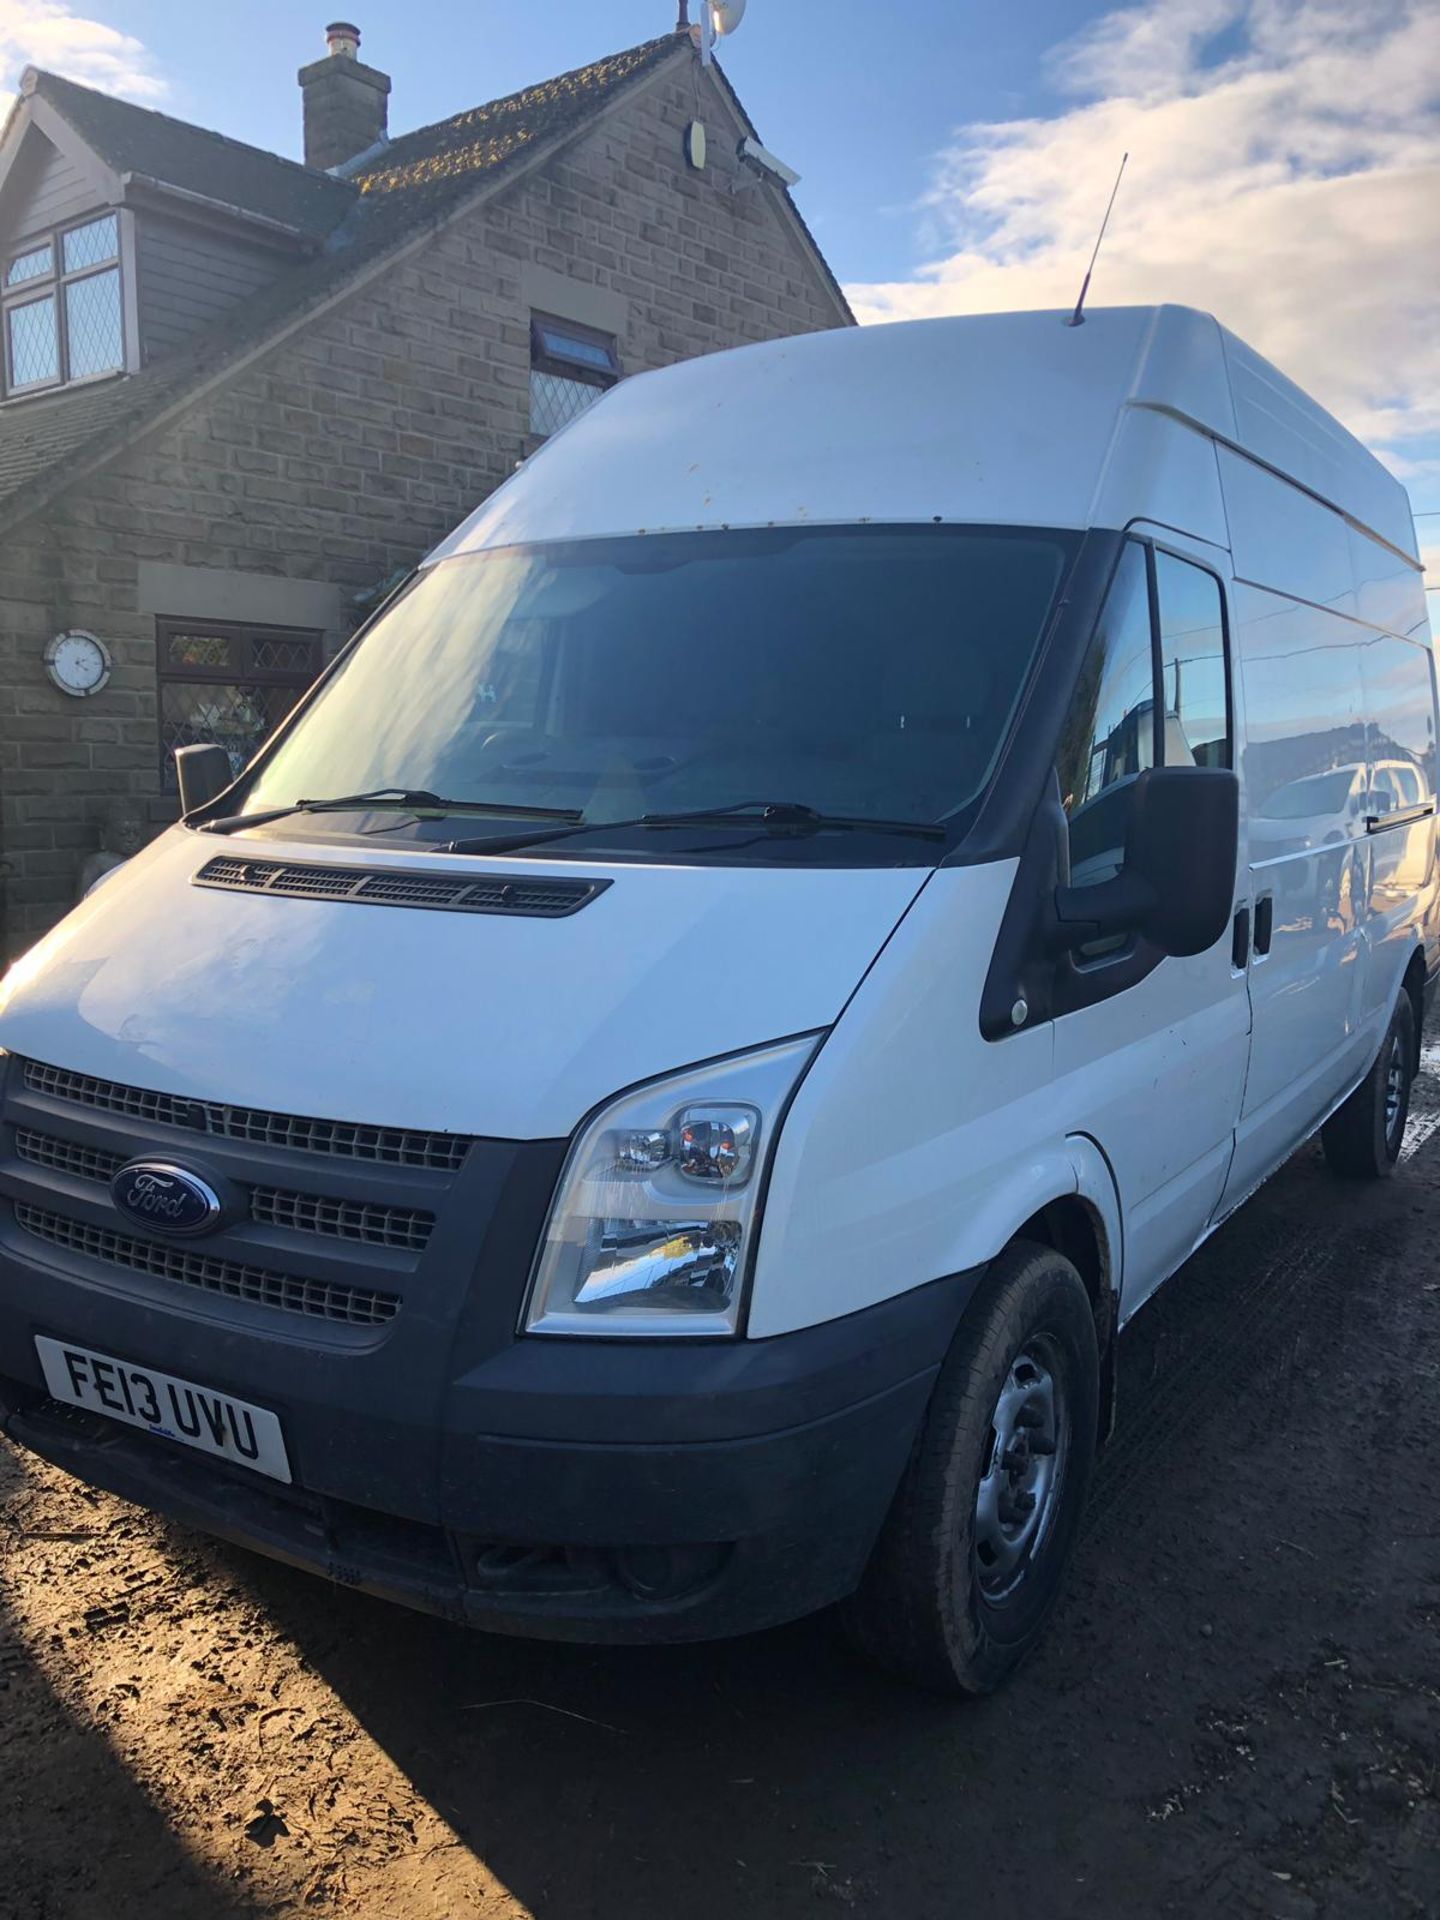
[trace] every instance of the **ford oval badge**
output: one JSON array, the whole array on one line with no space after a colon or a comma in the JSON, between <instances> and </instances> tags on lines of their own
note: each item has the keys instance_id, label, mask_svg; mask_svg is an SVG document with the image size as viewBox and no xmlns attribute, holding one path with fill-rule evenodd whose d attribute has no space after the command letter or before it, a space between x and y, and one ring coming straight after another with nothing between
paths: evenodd
<instances>
[{"instance_id":1,"label":"ford oval badge","mask_svg":"<svg viewBox=\"0 0 1440 1920\"><path fill-rule=\"evenodd\" d=\"M184 1236L206 1233L216 1225L222 1212L222 1198L204 1178L171 1163L157 1160L133 1160L120 1168L111 1181L111 1196L117 1208L135 1222L154 1231Z\"/></svg>"}]
</instances>

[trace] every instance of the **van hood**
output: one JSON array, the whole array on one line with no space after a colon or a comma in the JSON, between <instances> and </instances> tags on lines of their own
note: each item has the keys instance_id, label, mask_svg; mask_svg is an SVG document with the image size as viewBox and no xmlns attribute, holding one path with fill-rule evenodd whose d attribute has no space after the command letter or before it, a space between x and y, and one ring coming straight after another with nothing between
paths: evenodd
<instances>
[{"instance_id":1,"label":"van hood","mask_svg":"<svg viewBox=\"0 0 1440 1920\"><path fill-rule=\"evenodd\" d=\"M929 876L929 869L806 869L425 858L423 871L611 880L612 885L563 919L419 910L221 891L191 884L196 870L220 853L414 873L414 856L244 835L221 842L177 826L115 873L0 982L0 1048L125 1085L309 1117L518 1139L567 1137L590 1109L623 1087L705 1059L833 1024L872 960Z\"/></svg>"}]
</instances>

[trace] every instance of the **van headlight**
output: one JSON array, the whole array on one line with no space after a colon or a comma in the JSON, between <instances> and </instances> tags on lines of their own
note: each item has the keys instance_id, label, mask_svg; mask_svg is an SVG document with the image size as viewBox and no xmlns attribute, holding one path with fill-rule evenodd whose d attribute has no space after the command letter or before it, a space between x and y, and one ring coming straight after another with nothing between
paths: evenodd
<instances>
[{"instance_id":1,"label":"van headlight","mask_svg":"<svg viewBox=\"0 0 1440 1920\"><path fill-rule=\"evenodd\" d=\"M785 1109L819 1042L813 1035L687 1071L624 1094L589 1119L572 1145L537 1257L523 1322L525 1332L552 1334L695 1336L733 1335L737 1330L746 1273L751 1259L765 1174Z\"/></svg>"}]
</instances>

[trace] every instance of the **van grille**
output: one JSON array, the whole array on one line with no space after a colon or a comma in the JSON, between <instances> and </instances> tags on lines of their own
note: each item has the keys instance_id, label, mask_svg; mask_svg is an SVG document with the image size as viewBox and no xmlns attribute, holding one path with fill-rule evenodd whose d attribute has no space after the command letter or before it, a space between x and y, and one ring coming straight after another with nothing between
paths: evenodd
<instances>
[{"instance_id":1,"label":"van grille","mask_svg":"<svg viewBox=\"0 0 1440 1920\"><path fill-rule=\"evenodd\" d=\"M427 1246L434 1223L434 1216L425 1211L321 1197L257 1186L251 1193L251 1218L258 1223L420 1253Z\"/></svg>"},{"instance_id":2,"label":"van grille","mask_svg":"<svg viewBox=\"0 0 1440 1920\"><path fill-rule=\"evenodd\" d=\"M608 880L510 878L488 874L476 878L453 874L424 874L406 870L335 867L225 856L211 859L193 877L193 884L232 891L394 907L550 918L565 917L579 910L611 884Z\"/></svg>"},{"instance_id":3,"label":"van grille","mask_svg":"<svg viewBox=\"0 0 1440 1920\"><path fill-rule=\"evenodd\" d=\"M250 1218L260 1224L329 1236L355 1242L421 1253L427 1246L434 1223L434 1215L423 1210L322 1197L263 1186L250 1188ZM27 1128L17 1128L15 1142L17 1154L31 1163L79 1178L108 1184L127 1158Z\"/></svg>"},{"instance_id":4,"label":"van grille","mask_svg":"<svg viewBox=\"0 0 1440 1920\"><path fill-rule=\"evenodd\" d=\"M381 1325L393 1320L401 1304L395 1295L367 1288L282 1274L182 1248L164 1246L73 1220L23 1202L15 1203L15 1223L25 1232L60 1248L127 1269L222 1296L301 1315L355 1325Z\"/></svg>"},{"instance_id":5,"label":"van grille","mask_svg":"<svg viewBox=\"0 0 1440 1920\"><path fill-rule=\"evenodd\" d=\"M472 1141L460 1135L346 1123L268 1112L141 1089L28 1060L24 1064L24 1084L27 1091L134 1120L273 1147L452 1172L460 1167Z\"/></svg>"},{"instance_id":6,"label":"van grille","mask_svg":"<svg viewBox=\"0 0 1440 1920\"><path fill-rule=\"evenodd\" d=\"M121 1156L66 1140L60 1140L31 1129L18 1128L15 1137L16 1150L20 1157L34 1164L82 1178L108 1184L123 1161Z\"/></svg>"}]
</instances>

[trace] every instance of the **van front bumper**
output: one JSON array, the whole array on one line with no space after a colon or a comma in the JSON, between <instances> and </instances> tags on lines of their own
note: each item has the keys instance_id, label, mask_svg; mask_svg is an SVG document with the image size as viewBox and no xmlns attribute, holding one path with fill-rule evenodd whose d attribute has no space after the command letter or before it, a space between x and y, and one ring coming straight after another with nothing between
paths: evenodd
<instances>
[{"instance_id":1,"label":"van front bumper","mask_svg":"<svg viewBox=\"0 0 1440 1920\"><path fill-rule=\"evenodd\" d=\"M55 1403L0 1343L0 1426L12 1439L88 1482L195 1527L360 1590L490 1631L597 1642L671 1642L723 1637L794 1619L845 1596L857 1583L903 1471L937 1371L978 1276L957 1275L844 1319L766 1341L712 1343L516 1339L451 1386L439 1443L439 1482L395 1512L303 1486L286 1487L121 1424ZM370 1442L350 1417L345 1440L353 1460ZM61 1334L121 1355L80 1330L81 1322Z\"/></svg>"}]
</instances>

